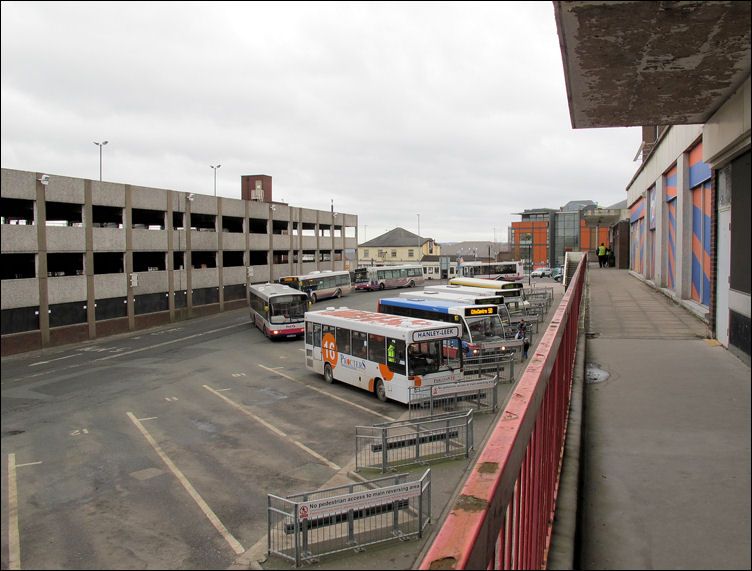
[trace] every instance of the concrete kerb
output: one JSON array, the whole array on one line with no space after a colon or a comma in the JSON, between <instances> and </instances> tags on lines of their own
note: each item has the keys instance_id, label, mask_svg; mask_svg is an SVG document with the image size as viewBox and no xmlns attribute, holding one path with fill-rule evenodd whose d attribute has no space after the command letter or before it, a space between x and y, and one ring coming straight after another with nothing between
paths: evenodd
<instances>
[{"instance_id":1,"label":"concrete kerb","mask_svg":"<svg viewBox=\"0 0 752 571\"><path fill-rule=\"evenodd\" d=\"M579 501L582 474L581 453L583 448L584 388L587 358L587 334L589 323L589 281L587 272L583 292L582 306L578 327L578 339L573 373L572 388L564 451L555 511L546 568L557 570L574 570L579 558L577 553L579 522Z\"/></svg>"}]
</instances>

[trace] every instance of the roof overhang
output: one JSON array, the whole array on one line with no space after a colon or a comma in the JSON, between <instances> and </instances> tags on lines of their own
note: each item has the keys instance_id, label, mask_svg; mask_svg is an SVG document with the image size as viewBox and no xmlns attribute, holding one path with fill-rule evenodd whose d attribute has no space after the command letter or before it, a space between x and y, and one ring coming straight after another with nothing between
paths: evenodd
<instances>
[{"instance_id":1,"label":"roof overhang","mask_svg":"<svg viewBox=\"0 0 752 571\"><path fill-rule=\"evenodd\" d=\"M553 2L563 61L570 115L573 128L691 124L703 124L741 84L750 74L750 1L589 1Z\"/></svg>"},{"instance_id":2,"label":"roof overhang","mask_svg":"<svg viewBox=\"0 0 752 571\"><path fill-rule=\"evenodd\" d=\"M582 217L587 227L610 227L616 224L621 220L628 217L628 211L624 211L617 209L596 209L583 211Z\"/></svg>"}]
</instances>

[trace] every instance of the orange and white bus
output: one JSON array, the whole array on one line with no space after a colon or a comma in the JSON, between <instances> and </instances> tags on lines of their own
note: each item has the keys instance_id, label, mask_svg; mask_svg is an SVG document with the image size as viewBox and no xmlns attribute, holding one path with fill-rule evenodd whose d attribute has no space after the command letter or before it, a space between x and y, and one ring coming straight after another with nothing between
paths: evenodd
<instances>
[{"instance_id":1,"label":"orange and white bus","mask_svg":"<svg viewBox=\"0 0 752 571\"><path fill-rule=\"evenodd\" d=\"M409 404L411 391L417 388L464 381L462 352L449 350L458 344L462 331L459 325L436 321L398 316L346 308L330 308L325 310L309 311L305 313L305 340L306 368L323 375L327 382L340 381L374 393L382 402L388 399Z\"/></svg>"}]
</instances>

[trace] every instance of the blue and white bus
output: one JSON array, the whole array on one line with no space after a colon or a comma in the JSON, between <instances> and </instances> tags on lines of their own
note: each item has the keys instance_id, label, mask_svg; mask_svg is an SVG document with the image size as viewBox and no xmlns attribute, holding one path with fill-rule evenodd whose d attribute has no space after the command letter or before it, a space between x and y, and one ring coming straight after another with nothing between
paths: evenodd
<instances>
[{"instance_id":1,"label":"blue and white bus","mask_svg":"<svg viewBox=\"0 0 752 571\"><path fill-rule=\"evenodd\" d=\"M508 330L511 326L511 316L505 304L504 297L496 294L490 290L460 286L440 285L435 286L427 286L422 290L401 293L399 297L421 297L427 299L443 299L467 304L478 305L492 304L497 305L500 318L505 328L505 335L508 339L513 336L512 332Z\"/></svg>"},{"instance_id":2,"label":"blue and white bus","mask_svg":"<svg viewBox=\"0 0 752 571\"><path fill-rule=\"evenodd\" d=\"M497 305L493 304L476 305L451 300L433 299L427 299L419 297L401 297L383 298L378 301L378 312L408 317L447 322L462 325L462 347L464 353L471 356L506 351L506 346L503 325L500 318Z\"/></svg>"}]
</instances>

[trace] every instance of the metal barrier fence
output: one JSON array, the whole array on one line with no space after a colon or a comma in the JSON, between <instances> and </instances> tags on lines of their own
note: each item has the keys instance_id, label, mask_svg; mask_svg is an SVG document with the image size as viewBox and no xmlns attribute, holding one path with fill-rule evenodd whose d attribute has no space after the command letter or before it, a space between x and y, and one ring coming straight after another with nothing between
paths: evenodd
<instances>
[{"instance_id":1,"label":"metal barrier fence","mask_svg":"<svg viewBox=\"0 0 752 571\"><path fill-rule=\"evenodd\" d=\"M465 357L463 362L464 366L463 374L465 380L474 380L487 379L495 377L501 382L510 383L514 381L514 363L515 349L517 349L522 356L522 349L523 341L515 339L508 339L509 350L501 355L497 353L493 354L483 354L473 357Z\"/></svg>"},{"instance_id":2,"label":"metal barrier fence","mask_svg":"<svg viewBox=\"0 0 752 571\"><path fill-rule=\"evenodd\" d=\"M383 473L402 466L459 456L467 457L474 444L473 423L473 409L461 414L455 413L420 419L398 421L369 426L356 426L356 471L366 468L379 468Z\"/></svg>"},{"instance_id":3,"label":"metal barrier fence","mask_svg":"<svg viewBox=\"0 0 752 571\"><path fill-rule=\"evenodd\" d=\"M484 448L478 452L471 471L451 512L446 519L420 565L420 569L446 568L459 569L545 569L565 438L579 325L580 307L587 262L580 261L565 294L526 369Z\"/></svg>"},{"instance_id":4,"label":"metal barrier fence","mask_svg":"<svg viewBox=\"0 0 752 571\"><path fill-rule=\"evenodd\" d=\"M480 377L479 378L425 387L411 387L409 395L409 418L431 417L443 414L473 409L479 412L491 412L498 409L498 377Z\"/></svg>"},{"instance_id":5,"label":"metal barrier fence","mask_svg":"<svg viewBox=\"0 0 752 571\"><path fill-rule=\"evenodd\" d=\"M275 555L295 562L295 567L318 557L396 539L403 539L413 536L421 536L431 517L431 487L430 468L419 480L407 481L409 474L400 474L364 482L296 495L285 498L269 494L267 498L268 532L268 555Z\"/></svg>"},{"instance_id":6,"label":"metal barrier fence","mask_svg":"<svg viewBox=\"0 0 752 571\"><path fill-rule=\"evenodd\" d=\"M536 286L523 288L523 291L526 299L539 299L545 301L548 309L554 301L554 289L552 286L534 285Z\"/></svg>"}]
</instances>

